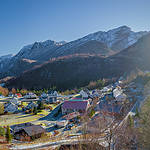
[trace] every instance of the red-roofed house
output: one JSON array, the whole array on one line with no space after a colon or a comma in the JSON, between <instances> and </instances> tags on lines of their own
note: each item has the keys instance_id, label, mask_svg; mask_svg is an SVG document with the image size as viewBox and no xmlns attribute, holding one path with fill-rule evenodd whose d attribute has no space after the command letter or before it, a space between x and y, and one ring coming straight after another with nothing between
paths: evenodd
<instances>
[{"instance_id":1,"label":"red-roofed house","mask_svg":"<svg viewBox=\"0 0 150 150\"><path fill-rule=\"evenodd\" d=\"M63 105L62 106L62 113L65 114L72 113L73 112L77 112L82 113L86 112L90 105L89 101L87 100L72 100L74 101L70 100L68 101L64 101Z\"/></svg>"},{"instance_id":2,"label":"red-roofed house","mask_svg":"<svg viewBox=\"0 0 150 150\"><path fill-rule=\"evenodd\" d=\"M15 97L20 98L23 96L19 93L17 93L16 92Z\"/></svg>"}]
</instances>

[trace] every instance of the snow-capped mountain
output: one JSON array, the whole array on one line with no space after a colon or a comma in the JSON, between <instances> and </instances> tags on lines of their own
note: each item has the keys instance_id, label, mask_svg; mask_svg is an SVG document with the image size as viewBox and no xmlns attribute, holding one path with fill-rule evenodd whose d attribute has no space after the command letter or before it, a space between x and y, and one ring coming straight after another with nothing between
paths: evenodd
<instances>
[{"instance_id":1,"label":"snow-capped mountain","mask_svg":"<svg viewBox=\"0 0 150 150\"><path fill-rule=\"evenodd\" d=\"M107 57L116 53L132 45L137 42L137 40L141 38L142 36L147 34L148 32L145 31L137 32L132 31L129 27L125 26L121 26L121 27L110 30L106 32L107 31L101 31L94 33L88 35L76 40L69 42L62 41L60 42L49 40L42 42L36 42L32 44L23 47L19 52L19 53L12 57L0 57L0 78L10 75L12 76L21 75L19 74L33 67L33 66L41 64L47 61L51 58L70 55L78 53L99 54L104 56Z\"/></svg>"},{"instance_id":2,"label":"snow-capped mountain","mask_svg":"<svg viewBox=\"0 0 150 150\"><path fill-rule=\"evenodd\" d=\"M13 54L9 54L9 55L0 56L0 70L4 70L3 71L5 70L5 65L7 65L11 59L11 57L12 59L14 55Z\"/></svg>"},{"instance_id":3,"label":"snow-capped mountain","mask_svg":"<svg viewBox=\"0 0 150 150\"><path fill-rule=\"evenodd\" d=\"M150 51L149 53L150 47L150 34L148 34L140 39L134 44L118 53L113 55L106 58L104 58L97 56L90 56L82 57L75 55L71 57L66 58L55 61L51 61L25 73L15 79L9 80L6 84L7 87L11 88L15 86L15 87L20 88L29 88L27 89L36 88L47 88L55 86L59 89L62 90L66 90L70 88L81 87L86 86L90 81L94 81L99 79L106 78L110 79L122 76L123 75L130 73L139 69L143 71L148 70L150 70Z\"/></svg>"},{"instance_id":4,"label":"snow-capped mountain","mask_svg":"<svg viewBox=\"0 0 150 150\"><path fill-rule=\"evenodd\" d=\"M59 55L64 53L64 49L66 51L68 50L69 52L71 48L74 48L87 42L90 41L94 40L97 41L104 43L107 47L115 51L119 51L124 49L132 45L133 44L144 35L146 35L148 33L147 31L135 32L131 30L132 29L126 26L121 26L121 27L110 30L106 32L105 31L101 31L94 33L88 35L82 38L78 39L74 41L72 41L64 45L58 49L57 49L55 53L56 53L55 56Z\"/></svg>"},{"instance_id":5,"label":"snow-capped mountain","mask_svg":"<svg viewBox=\"0 0 150 150\"><path fill-rule=\"evenodd\" d=\"M9 55L0 56L0 61L5 59L9 59L9 58L13 57L13 54L7 54Z\"/></svg>"},{"instance_id":6,"label":"snow-capped mountain","mask_svg":"<svg viewBox=\"0 0 150 150\"><path fill-rule=\"evenodd\" d=\"M40 42L36 42L33 44L28 45L23 47L20 51L15 57L18 58L24 58L28 59L41 60L43 59L46 60L46 58L43 58L44 54L47 54L48 57L51 57L48 55L54 51L52 50L54 50L59 47L66 43L65 41L57 42L50 40L46 40L48 41Z\"/></svg>"}]
</instances>

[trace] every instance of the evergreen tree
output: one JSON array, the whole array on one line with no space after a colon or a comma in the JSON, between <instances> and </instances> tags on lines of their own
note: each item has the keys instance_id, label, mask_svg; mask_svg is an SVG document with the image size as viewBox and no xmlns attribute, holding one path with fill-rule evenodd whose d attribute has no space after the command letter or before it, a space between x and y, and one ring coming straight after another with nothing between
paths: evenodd
<instances>
[{"instance_id":1,"label":"evergreen tree","mask_svg":"<svg viewBox=\"0 0 150 150\"><path fill-rule=\"evenodd\" d=\"M7 142L11 142L12 138L12 136L10 132L10 128L11 127L7 126L6 133L6 138Z\"/></svg>"},{"instance_id":2,"label":"evergreen tree","mask_svg":"<svg viewBox=\"0 0 150 150\"><path fill-rule=\"evenodd\" d=\"M140 116L138 108L136 108L136 113L135 115L138 119Z\"/></svg>"},{"instance_id":3,"label":"evergreen tree","mask_svg":"<svg viewBox=\"0 0 150 150\"><path fill-rule=\"evenodd\" d=\"M44 109L44 105L43 102L39 101L38 106L38 108L39 110Z\"/></svg>"},{"instance_id":4,"label":"evergreen tree","mask_svg":"<svg viewBox=\"0 0 150 150\"><path fill-rule=\"evenodd\" d=\"M33 111L34 115L36 115L38 111L37 112L37 107L34 107Z\"/></svg>"}]
</instances>

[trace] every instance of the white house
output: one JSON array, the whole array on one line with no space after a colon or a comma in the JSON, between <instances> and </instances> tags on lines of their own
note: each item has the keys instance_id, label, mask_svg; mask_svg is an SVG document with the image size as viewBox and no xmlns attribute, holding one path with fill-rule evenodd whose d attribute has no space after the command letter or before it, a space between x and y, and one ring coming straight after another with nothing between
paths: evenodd
<instances>
[{"instance_id":1,"label":"white house","mask_svg":"<svg viewBox=\"0 0 150 150\"><path fill-rule=\"evenodd\" d=\"M112 85L107 85L109 86L105 86L101 91L102 92L108 92L112 91L113 87Z\"/></svg>"},{"instance_id":2,"label":"white house","mask_svg":"<svg viewBox=\"0 0 150 150\"><path fill-rule=\"evenodd\" d=\"M83 99L85 99L89 97L88 93L83 90L81 90L79 94L81 95Z\"/></svg>"},{"instance_id":3,"label":"white house","mask_svg":"<svg viewBox=\"0 0 150 150\"><path fill-rule=\"evenodd\" d=\"M115 88L113 91L113 95L116 99L117 96L122 94L123 93L122 89L118 87L119 88Z\"/></svg>"},{"instance_id":4,"label":"white house","mask_svg":"<svg viewBox=\"0 0 150 150\"><path fill-rule=\"evenodd\" d=\"M48 103L53 103L57 102L57 99L58 95L57 91L50 90L52 91L48 91L48 95L47 100Z\"/></svg>"},{"instance_id":5,"label":"white house","mask_svg":"<svg viewBox=\"0 0 150 150\"><path fill-rule=\"evenodd\" d=\"M13 113L17 111L18 111L18 106L13 103L10 102L5 108L5 112L8 112Z\"/></svg>"},{"instance_id":6,"label":"white house","mask_svg":"<svg viewBox=\"0 0 150 150\"><path fill-rule=\"evenodd\" d=\"M29 99L36 99L37 98L36 94L32 93L27 93L24 97L24 98Z\"/></svg>"},{"instance_id":7,"label":"white house","mask_svg":"<svg viewBox=\"0 0 150 150\"><path fill-rule=\"evenodd\" d=\"M125 101L127 97L124 93L121 94L116 96L115 99L118 101Z\"/></svg>"}]
</instances>

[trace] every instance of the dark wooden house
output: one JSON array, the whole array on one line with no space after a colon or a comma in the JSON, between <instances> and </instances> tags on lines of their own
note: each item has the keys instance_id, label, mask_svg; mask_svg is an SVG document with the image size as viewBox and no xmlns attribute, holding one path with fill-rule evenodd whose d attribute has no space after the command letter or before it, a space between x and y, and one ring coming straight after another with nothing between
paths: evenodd
<instances>
[{"instance_id":1,"label":"dark wooden house","mask_svg":"<svg viewBox=\"0 0 150 150\"><path fill-rule=\"evenodd\" d=\"M24 127L22 128L18 131L14 133L14 138L21 141L30 141L41 137L43 133L44 134L45 133L45 129L43 128L39 125L31 125L33 126Z\"/></svg>"}]
</instances>

